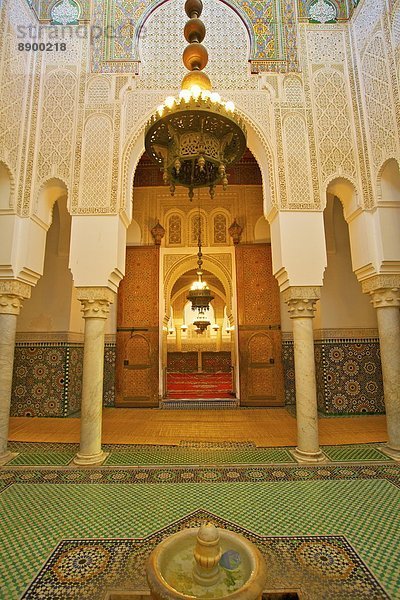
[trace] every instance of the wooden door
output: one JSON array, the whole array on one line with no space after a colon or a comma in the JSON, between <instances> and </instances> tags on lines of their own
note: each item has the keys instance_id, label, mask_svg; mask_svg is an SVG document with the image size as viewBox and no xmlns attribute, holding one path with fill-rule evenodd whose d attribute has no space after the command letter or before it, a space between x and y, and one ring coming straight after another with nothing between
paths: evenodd
<instances>
[{"instance_id":1,"label":"wooden door","mask_svg":"<svg viewBox=\"0 0 400 600\"><path fill-rule=\"evenodd\" d=\"M127 247L126 274L120 285L118 296L117 338L116 347L116 405L122 407L154 407L159 405L159 249L155 247Z\"/></svg>"},{"instance_id":2,"label":"wooden door","mask_svg":"<svg viewBox=\"0 0 400 600\"><path fill-rule=\"evenodd\" d=\"M272 273L272 257L270 244L236 245L238 318L239 364L241 406L279 406L284 405L283 371L281 355L280 306L279 287Z\"/></svg>"}]
</instances>

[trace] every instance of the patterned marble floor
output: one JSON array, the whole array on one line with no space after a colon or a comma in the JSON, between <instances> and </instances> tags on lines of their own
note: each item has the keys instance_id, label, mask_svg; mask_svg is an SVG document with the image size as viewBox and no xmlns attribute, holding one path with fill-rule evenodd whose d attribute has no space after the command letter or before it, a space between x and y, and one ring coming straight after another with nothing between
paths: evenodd
<instances>
[{"instance_id":1,"label":"patterned marble floor","mask_svg":"<svg viewBox=\"0 0 400 600\"><path fill-rule=\"evenodd\" d=\"M160 458L158 447L147 449L150 455L142 455L142 464L136 467L113 465L90 469L79 469L69 466L8 465L0 469L0 532L2 558L0 564L0 599L7 599L104 598L104 585L113 587L120 584L121 568L129 574L125 584L138 589L143 587L143 562L154 544L175 529L192 522L198 511L209 511L217 524L245 531L263 550L271 566L271 590L281 582L283 575L302 590L302 598L349 600L367 598L385 598L400 599L400 518L400 466L380 455L374 447L353 447L357 457L351 462L350 448L344 446L336 458L339 462L310 467L280 463L265 465L248 462L243 464L252 446L245 445L240 447L222 448L229 456L207 466L169 465L169 457L157 466L150 462ZM60 459L59 454L73 454L77 447L60 448L58 444L47 449ZM87 574L74 582L65 575L65 569L79 569ZM278 555L286 556L287 562L279 567ZM216 448L199 447L195 450L216 452ZM125 449L113 449L117 454Z\"/></svg>"}]
</instances>

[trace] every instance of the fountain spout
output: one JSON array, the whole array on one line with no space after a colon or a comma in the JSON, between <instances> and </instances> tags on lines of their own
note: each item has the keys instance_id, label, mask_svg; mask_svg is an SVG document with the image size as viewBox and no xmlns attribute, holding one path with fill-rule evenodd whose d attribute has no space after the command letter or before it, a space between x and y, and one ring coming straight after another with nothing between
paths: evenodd
<instances>
[{"instance_id":1,"label":"fountain spout","mask_svg":"<svg viewBox=\"0 0 400 600\"><path fill-rule=\"evenodd\" d=\"M211 523L203 523L199 529L194 552L195 563L193 569L193 579L199 584L207 587L216 584L220 578L220 570L219 563L222 553L220 543L220 537L217 528Z\"/></svg>"}]
</instances>

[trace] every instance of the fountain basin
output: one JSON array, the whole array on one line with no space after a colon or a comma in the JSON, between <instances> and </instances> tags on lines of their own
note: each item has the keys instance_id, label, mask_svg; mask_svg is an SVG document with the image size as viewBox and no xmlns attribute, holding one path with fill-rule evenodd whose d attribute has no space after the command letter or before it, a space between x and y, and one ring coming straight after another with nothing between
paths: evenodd
<instances>
[{"instance_id":1,"label":"fountain basin","mask_svg":"<svg viewBox=\"0 0 400 600\"><path fill-rule=\"evenodd\" d=\"M146 572L148 581L152 596L157 600L179 600L194 598L206 598L210 600L224 598L231 600L255 600L260 598L265 587L267 575L265 561L256 547L242 536L233 532L221 529L219 531L221 549L223 556L221 562L230 568L220 567L221 575L218 582L213 585L203 586L197 583L193 575L194 558L193 553L196 544L198 529L186 529L163 540L154 550L148 560ZM228 550L232 557L240 556L240 563L238 566L235 560L229 560Z\"/></svg>"}]
</instances>

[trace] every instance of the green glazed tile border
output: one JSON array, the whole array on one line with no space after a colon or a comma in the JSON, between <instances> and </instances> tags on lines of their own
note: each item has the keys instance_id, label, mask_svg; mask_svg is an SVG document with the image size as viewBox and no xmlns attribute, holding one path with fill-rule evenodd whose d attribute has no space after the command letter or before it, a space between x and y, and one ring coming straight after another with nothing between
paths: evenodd
<instances>
[{"instance_id":1,"label":"green glazed tile border","mask_svg":"<svg viewBox=\"0 0 400 600\"><path fill-rule=\"evenodd\" d=\"M114 466L119 465L123 466L138 465L142 466L151 465L176 465L249 464L291 463L295 462L286 448L224 449L200 448L164 447L152 447L146 448L112 451L104 464Z\"/></svg>"},{"instance_id":2,"label":"green glazed tile border","mask_svg":"<svg viewBox=\"0 0 400 600\"><path fill-rule=\"evenodd\" d=\"M248 443L234 445L230 444L216 444L210 443L204 444L194 443L182 443L178 446L152 445L137 444L127 445L119 444L115 445L107 444L103 445L103 449L110 453L104 465L111 466L137 466L188 465L249 465L288 464L296 462L287 448L283 447L267 448L257 447ZM19 452L18 456L10 462L9 466L47 465L52 466L60 466L69 464L79 448L78 444L10 442L9 449L13 452ZM323 446L322 449L330 462L392 462L392 459L384 454L372 444L357 444L358 445Z\"/></svg>"},{"instance_id":3,"label":"green glazed tile border","mask_svg":"<svg viewBox=\"0 0 400 600\"><path fill-rule=\"evenodd\" d=\"M7 464L10 466L29 466L27 465L43 466L47 465L54 466L61 466L69 464L74 457L74 453L54 452L46 452L24 452L18 455Z\"/></svg>"},{"instance_id":4,"label":"green glazed tile border","mask_svg":"<svg viewBox=\"0 0 400 600\"><path fill-rule=\"evenodd\" d=\"M390 462L391 458L387 456L374 447L369 445L344 445L340 446L323 446L323 451L328 458L333 462L358 462L379 461Z\"/></svg>"}]
</instances>

